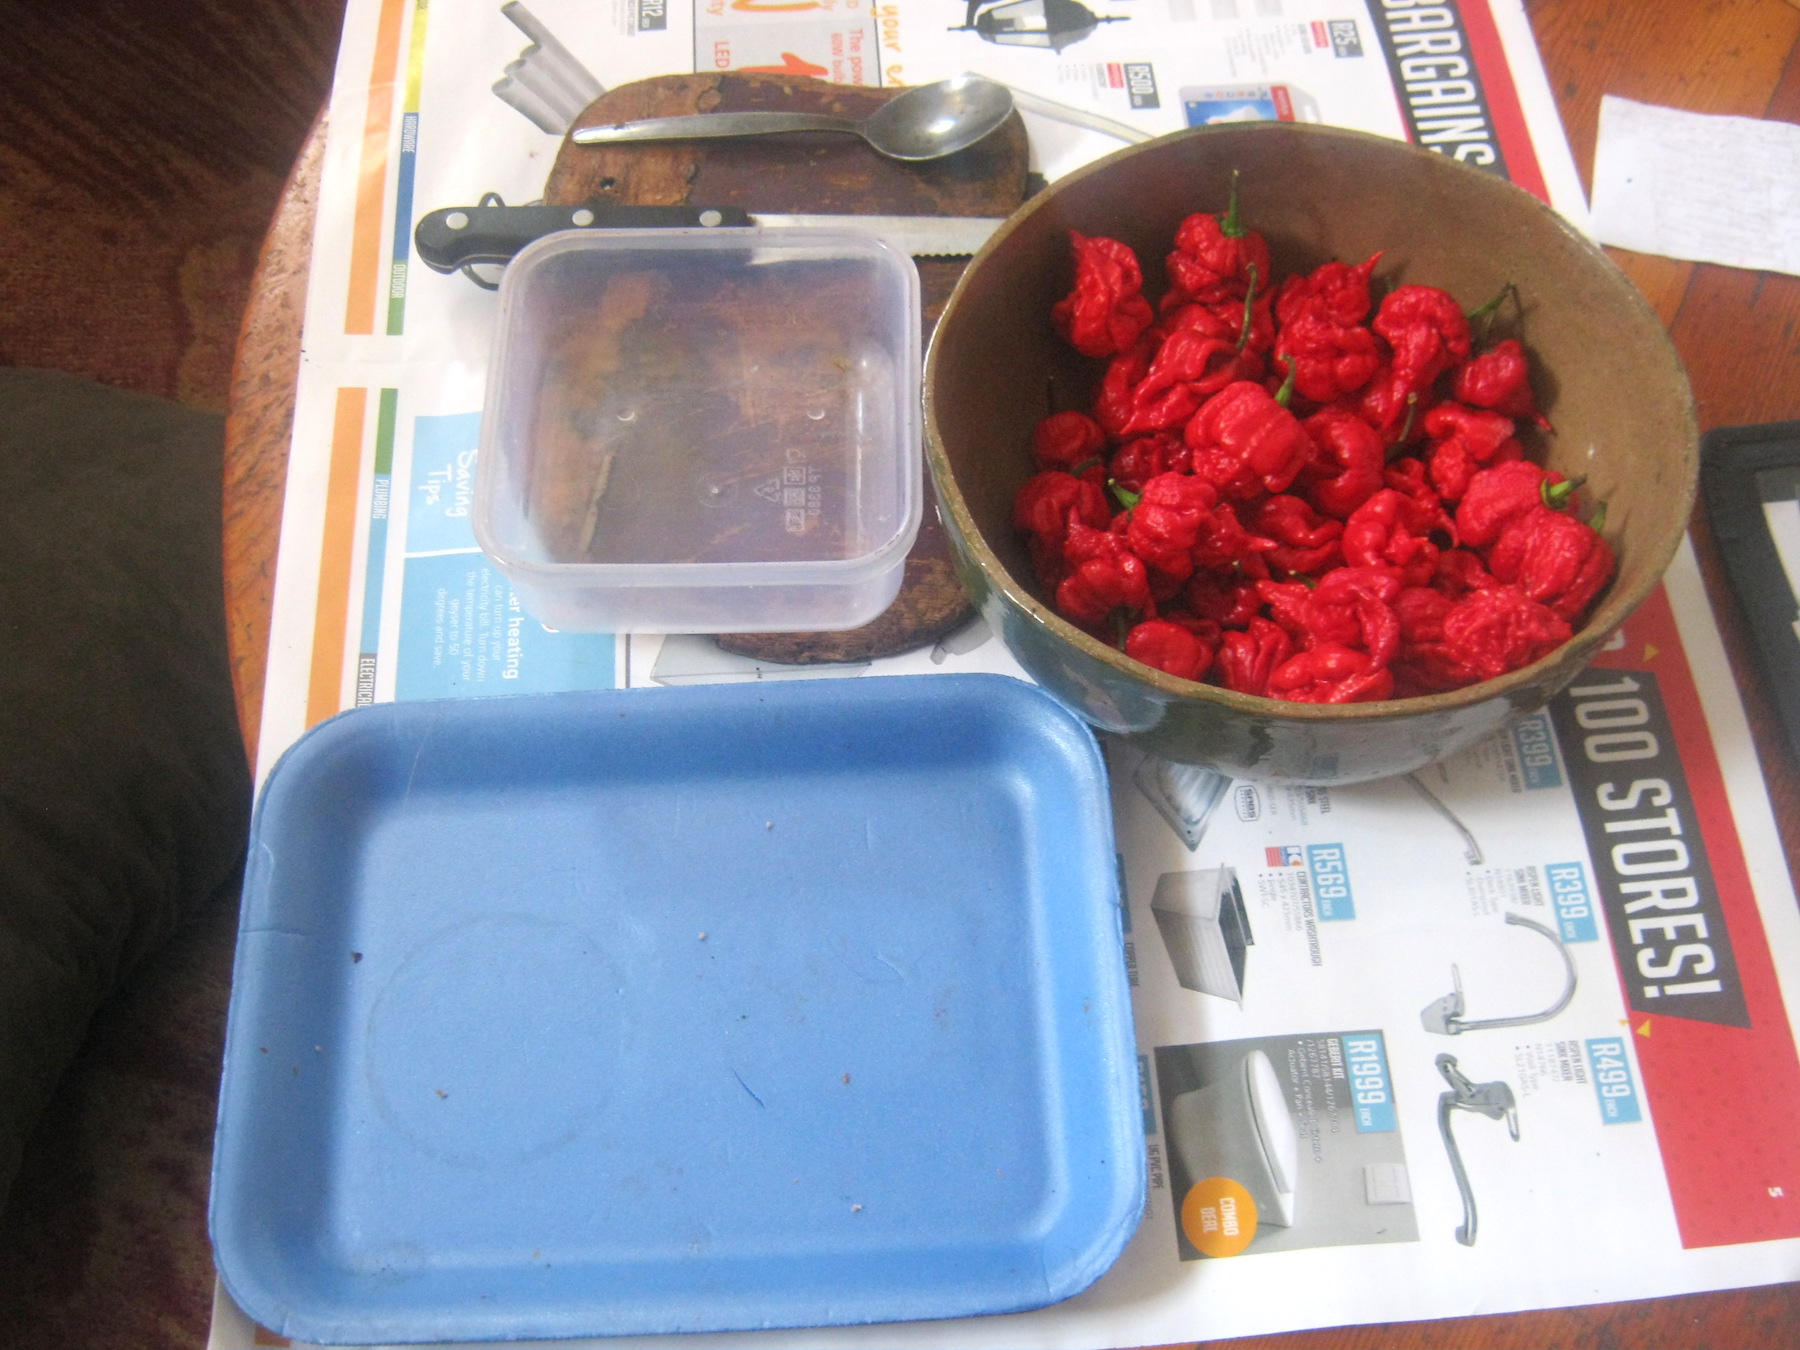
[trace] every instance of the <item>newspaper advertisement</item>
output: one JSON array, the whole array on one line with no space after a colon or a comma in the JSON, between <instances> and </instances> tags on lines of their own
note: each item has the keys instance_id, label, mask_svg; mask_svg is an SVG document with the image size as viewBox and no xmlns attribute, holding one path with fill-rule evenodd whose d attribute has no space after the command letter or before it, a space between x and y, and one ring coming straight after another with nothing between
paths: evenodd
<instances>
[{"instance_id":1,"label":"newspaper advertisement","mask_svg":"<svg viewBox=\"0 0 1800 1350\"><path fill-rule=\"evenodd\" d=\"M1449 761L1388 782L1322 788L1233 780L1108 744L1151 1177L1141 1227L1116 1266L1080 1296L1037 1312L957 1322L683 1338L696 1345L940 1345L1118 1347L1637 1298L1800 1278L1800 1070L1790 1009L1800 968L1800 918L1747 728L1691 550L1684 548L1660 587L1586 673L1546 709ZM758 69L890 87L976 69L1015 88L1038 172L1051 179L1129 142L1220 119L1317 120L1414 141L1510 178L1580 223L1582 194L1519 0L684 0L435 0L351 0L330 112L277 577L258 776L311 724L366 702L726 681L1022 671L978 617L932 645L875 662L789 666L728 653L710 638L551 632L533 620L476 545L470 521L494 293L412 264L410 227L424 211L481 199L536 200L580 96L659 74ZM220 1290L212 1350L290 1343L247 1319ZM547 85L526 68L548 49L565 63Z\"/></svg>"}]
</instances>

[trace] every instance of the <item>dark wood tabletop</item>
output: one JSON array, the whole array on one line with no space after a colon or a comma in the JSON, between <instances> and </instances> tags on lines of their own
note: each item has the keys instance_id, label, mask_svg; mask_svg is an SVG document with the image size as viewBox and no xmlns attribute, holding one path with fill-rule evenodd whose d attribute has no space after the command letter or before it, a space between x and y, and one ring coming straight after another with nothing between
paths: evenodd
<instances>
[{"instance_id":1,"label":"dark wood tabletop","mask_svg":"<svg viewBox=\"0 0 1800 1350\"><path fill-rule=\"evenodd\" d=\"M1693 111L1800 122L1800 0L1524 0L1584 186L1590 186L1600 99L1606 93ZM293 413L307 270L325 132L321 116L291 176L265 245L237 351L227 435L224 562L230 642L241 724L253 751L259 728L277 544ZM1660 315L1689 372L1702 429L1800 418L1800 278L1607 250ZM1451 1347L1783 1347L1800 1345L1800 1283L1528 1313L1320 1330L1211 1343L1222 1347L1297 1350ZM1696 513L1691 531L1771 793L1790 872L1800 857L1800 772L1759 678L1742 617L1729 594L1704 517Z\"/></svg>"}]
</instances>

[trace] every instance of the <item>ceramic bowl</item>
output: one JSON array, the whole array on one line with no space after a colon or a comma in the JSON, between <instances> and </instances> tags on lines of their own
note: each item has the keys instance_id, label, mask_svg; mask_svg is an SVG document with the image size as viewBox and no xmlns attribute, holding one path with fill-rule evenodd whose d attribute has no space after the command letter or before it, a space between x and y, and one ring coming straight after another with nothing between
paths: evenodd
<instances>
[{"instance_id":1,"label":"ceramic bowl","mask_svg":"<svg viewBox=\"0 0 1800 1350\"><path fill-rule=\"evenodd\" d=\"M1687 376L1654 311L1602 252L1538 199L1498 178L1435 153L1372 135L1314 125L1255 123L1197 129L1130 147L1064 177L1022 207L968 267L940 319L928 353L924 389L928 460L962 578L986 619L1030 675L1093 724L1157 755L1239 777L1343 784L1412 771L1463 749L1544 703L1571 680L1658 582L1685 531L1697 488L1698 432ZM1187 213L1223 210L1236 169L1244 220L1269 240L1276 276L1382 251L1375 290L1415 281L1445 288L1471 309L1513 282L1521 305L1506 325L1533 357L1534 389L1555 433L1526 440L1531 456L1569 476L1586 475L1585 496L1608 503L1604 535L1619 559L1616 577L1572 640L1533 665L1455 692L1351 706L1305 705L1250 696L1164 674L1137 663L1055 614L1010 519L1015 492L1032 471L1028 448L1033 425L1050 411L1089 405L1103 363L1080 356L1054 333L1047 315L1072 282L1069 230L1122 239L1144 260L1146 295L1164 289L1162 260Z\"/></svg>"}]
</instances>

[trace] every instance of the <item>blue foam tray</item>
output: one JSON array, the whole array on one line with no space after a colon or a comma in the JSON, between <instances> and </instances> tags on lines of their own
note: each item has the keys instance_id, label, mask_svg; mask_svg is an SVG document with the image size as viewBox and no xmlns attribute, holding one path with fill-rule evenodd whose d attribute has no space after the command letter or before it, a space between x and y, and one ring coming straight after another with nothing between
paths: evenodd
<instances>
[{"instance_id":1,"label":"blue foam tray","mask_svg":"<svg viewBox=\"0 0 1800 1350\"><path fill-rule=\"evenodd\" d=\"M378 705L333 718L298 741L271 773L257 805L236 961L214 1165L211 1228L219 1272L243 1310L269 1328L306 1341L357 1344L746 1329L950 1317L1036 1308L1079 1292L1111 1265L1138 1224L1145 1188L1144 1142L1105 769L1091 732L1034 686L1002 676L948 674Z\"/></svg>"}]
</instances>

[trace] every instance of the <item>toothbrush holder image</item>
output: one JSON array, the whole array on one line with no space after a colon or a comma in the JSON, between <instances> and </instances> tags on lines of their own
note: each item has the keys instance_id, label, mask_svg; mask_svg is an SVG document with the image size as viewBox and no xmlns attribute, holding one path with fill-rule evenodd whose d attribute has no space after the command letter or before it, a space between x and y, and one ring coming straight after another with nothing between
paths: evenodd
<instances>
[{"instance_id":1,"label":"toothbrush holder image","mask_svg":"<svg viewBox=\"0 0 1800 1350\"><path fill-rule=\"evenodd\" d=\"M1230 866L1161 875L1150 905L1179 984L1185 988L1242 1003L1247 951L1254 942L1236 873Z\"/></svg>"}]
</instances>

